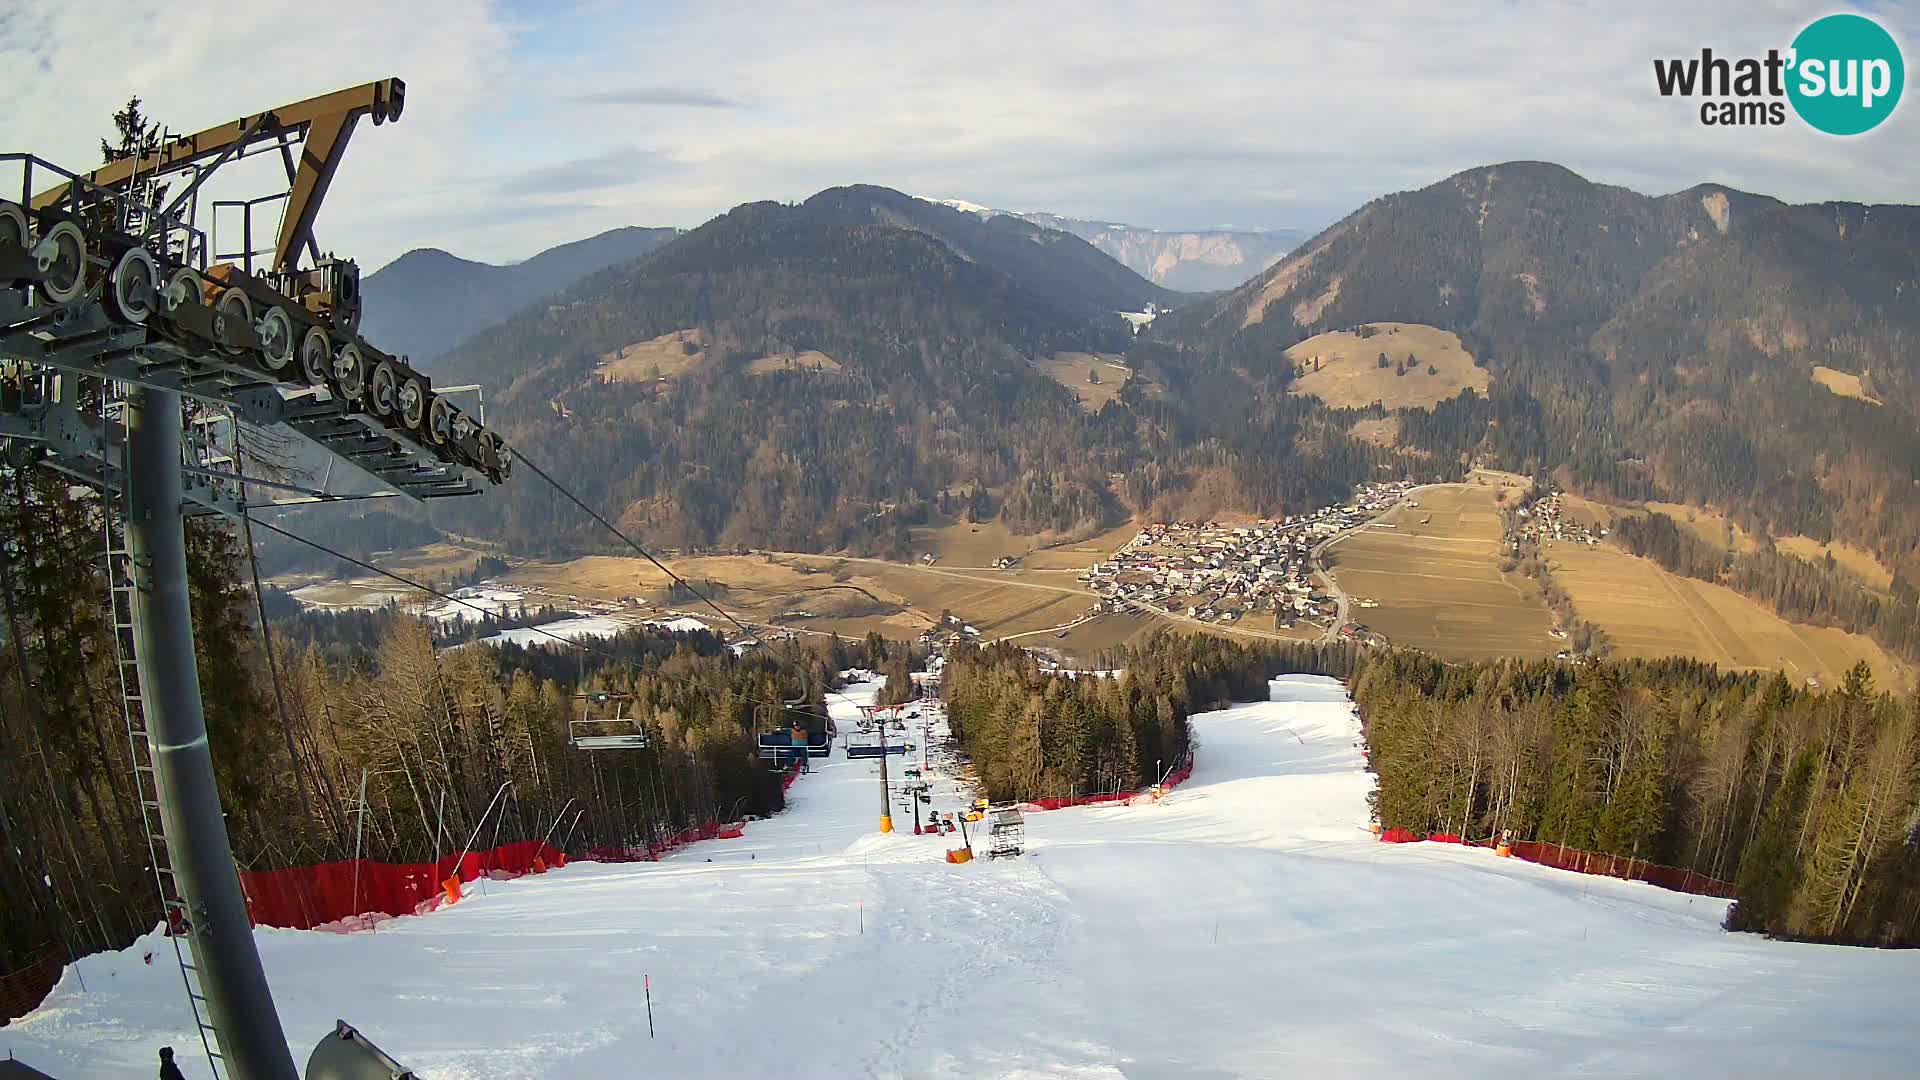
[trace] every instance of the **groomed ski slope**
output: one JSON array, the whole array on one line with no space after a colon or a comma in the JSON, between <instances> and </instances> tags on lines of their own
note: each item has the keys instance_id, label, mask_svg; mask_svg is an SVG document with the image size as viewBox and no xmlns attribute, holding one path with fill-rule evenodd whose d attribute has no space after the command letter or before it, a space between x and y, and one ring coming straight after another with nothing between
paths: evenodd
<instances>
[{"instance_id":1,"label":"groomed ski slope","mask_svg":"<svg viewBox=\"0 0 1920 1080\"><path fill-rule=\"evenodd\" d=\"M570 866L542 877L490 883L454 908L350 936L263 929L258 939L298 1061L339 1015L427 1077L619 1078L628 1076L1221 1078L1226 1077L1913 1076L1920 1046L1912 1012L1920 955L1780 943L1720 931L1724 903L1552 870L1446 845L1378 845L1369 835L1356 719L1337 682L1292 676L1273 683L1273 700L1194 717L1200 748L1193 778L1158 804L1030 814L1026 859L955 866L942 861L947 839L911 836L911 818L896 808L896 835L879 835L876 766L835 757L793 787L792 810L734 840L701 843L660 864ZM70 973L41 1011L0 1032L0 1049L64 1079L148 1075L158 1044L178 1046L190 1077L204 1077L168 946L156 939L82 963L86 992ZM649 1040L641 976L652 977L657 1038ZM963 795L948 781L935 806L955 810ZM849 691L870 701L877 683Z\"/></svg>"}]
</instances>

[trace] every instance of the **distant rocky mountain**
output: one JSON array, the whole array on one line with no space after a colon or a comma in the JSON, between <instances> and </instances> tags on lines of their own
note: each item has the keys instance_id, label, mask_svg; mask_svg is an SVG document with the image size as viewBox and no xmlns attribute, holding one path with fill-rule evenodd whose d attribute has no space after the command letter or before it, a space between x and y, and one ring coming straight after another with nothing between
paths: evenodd
<instances>
[{"instance_id":1,"label":"distant rocky mountain","mask_svg":"<svg viewBox=\"0 0 1920 1080\"><path fill-rule=\"evenodd\" d=\"M1169 289L1187 292L1209 292L1233 288L1273 263L1311 234L1293 229L1259 230L1222 229L1163 231L1110 222L1069 218L1050 213L1002 211L957 199L939 200L944 205L985 218L1016 217L1043 227L1075 234L1142 276Z\"/></svg>"},{"instance_id":2,"label":"distant rocky mountain","mask_svg":"<svg viewBox=\"0 0 1920 1080\"><path fill-rule=\"evenodd\" d=\"M935 237L964 257L993 266L1055 302L1106 311L1139 312L1151 304L1164 310L1183 299L1176 290L1157 286L1143 275L1074 233L1014 216L972 213L881 187L858 185L822 191L805 204L812 218L844 224L880 224L912 229Z\"/></svg>"},{"instance_id":3,"label":"distant rocky mountain","mask_svg":"<svg viewBox=\"0 0 1920 1080\"><path fill-rule=\"evenodd\" d=\"M384 350L409 356L416 365L432 370L432 361L475 333L493 327L510 316L570 287L591 272L645 256L678 234L676 229L624 227L549 249L517 264L493 265L463 259L439 249L415 249L363 279L363 336Z\"/></svg>"}]
</instances>

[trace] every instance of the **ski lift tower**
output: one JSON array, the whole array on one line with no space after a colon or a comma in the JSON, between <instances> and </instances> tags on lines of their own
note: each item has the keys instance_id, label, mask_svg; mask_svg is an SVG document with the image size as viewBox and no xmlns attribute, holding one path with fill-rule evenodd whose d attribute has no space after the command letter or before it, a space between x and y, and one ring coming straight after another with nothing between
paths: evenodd
<instances>
[{"instance_id":1,"label":"ski lift tower","mask_svg":"<svg viewBox=\"0 0 1920 1080\"><path fill-rule=\"evenodd\" d=\"M396 122L404 109L405 85L393 77L230 121L84 173L67 171L28 153L0 154L0 452L7 468L44 467L99 492L108 590L126 722L157 884L177 952L184 935L193 957L180 967L212 1075L253 1080L292 1080L297 1075L257 952L231 851L206 736L187 589L183 520L204 514L244 520L251 510L374 496L420 500L474 495L507 479L513 460L500 438L433 390L427 376L360 336L359 269L353 261L322 255L312 235L315 217L358 121ZM353 466L373 482L366 494L343 496L295 483L241 475L242 428L283 432L321 456ZM201 213L205 183L223 167L256 155L278 156L285 187L255 199L208 206L240 213L239 245L231 252L213 252ZM278 208L278 226L255 242L254 211ZM331 1061L356 1053L335 1033L322 1040Z\"/></svg>"}]
</instances>

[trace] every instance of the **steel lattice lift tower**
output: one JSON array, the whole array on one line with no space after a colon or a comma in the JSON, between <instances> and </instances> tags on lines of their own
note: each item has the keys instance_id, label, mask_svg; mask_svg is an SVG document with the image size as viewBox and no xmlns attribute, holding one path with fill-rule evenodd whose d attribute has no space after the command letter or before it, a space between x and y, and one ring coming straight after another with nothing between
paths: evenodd
<instances>
[{"instance_id":1,"label":"steel lattice lift tower","mask_svg":"<svg viewBox=\"0 0 1920 1080\"><path fill-rule=\"evenodd\" d=\"M0 184L18 170L18 199L0 186L0 448L7 468L47 467L99 492L114 641L138 790L157 884L177 952L185 938L192 958L180 957L187 992L214 1075L247 1080L293 1080L297 1075L259 958L227 835L203 716L188 597L183 519L209 513L242 520L253 509L367 497L435 498L472 495L508 479L513 458L499 437L433 389L427 377L360 337L359 271L353 261L322 256L312 234L316 215L358 120L399 120L406 98L402 80L390 78L240 118L85 173L68 172L30 154L0 154ZM381 490L353 496L241 475L238 455L242 428L281 430L370 476ZM205 182L223 165L258 154L279 155L286 189L209 209L240 212L242 242L233 253L212 253L199 215ZM308 1076L410 1076L343 1022L313 1051ZM271 244L254 247L253 211L279 204L279 223Z\"/></svg>"}]
</instances>

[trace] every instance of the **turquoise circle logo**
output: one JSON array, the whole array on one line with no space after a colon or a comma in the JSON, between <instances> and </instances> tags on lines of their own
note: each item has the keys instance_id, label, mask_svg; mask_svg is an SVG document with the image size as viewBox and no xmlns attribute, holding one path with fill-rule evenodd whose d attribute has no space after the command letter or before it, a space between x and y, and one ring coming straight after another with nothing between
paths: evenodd
<instances>
[{"instance_id":1,"label":"turquoise circle logo","mask_svg":"<svg viewBox=\"0 0 1920 1080\"><path fill-rule=\"evenodd\" d=\"M1803 29L1792 43L1791 74L1787 88L1789 100L1800 117L1817 130L1834 135L1857 135L1877 127L1895 110L1904 86L1904 63L1897 44L1886 30L1869 18L1851 13L1823 17Z\"/></svg>"}]
</instances>

